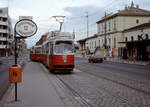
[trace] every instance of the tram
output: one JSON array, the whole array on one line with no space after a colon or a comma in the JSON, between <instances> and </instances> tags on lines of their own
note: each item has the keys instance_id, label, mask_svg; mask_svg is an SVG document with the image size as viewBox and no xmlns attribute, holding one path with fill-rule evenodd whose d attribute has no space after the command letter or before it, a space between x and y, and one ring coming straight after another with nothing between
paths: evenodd
<instances>
[{"instance_id":1,"label":"tram","mask_svg":"<svg viewBox=\"0 0 150 107\"><path fill-rule=\"evenodd\" d=\"M68 32L51 31L47 36L47 38L45 42L41 45L35 46L31 48L30 56L30 60L37 61L41 62L42 63L49 68L51 72L59 71L57 72L66 71L72 71L74 67L74 40L72 34Z\"/></svg>"}]
</instances>

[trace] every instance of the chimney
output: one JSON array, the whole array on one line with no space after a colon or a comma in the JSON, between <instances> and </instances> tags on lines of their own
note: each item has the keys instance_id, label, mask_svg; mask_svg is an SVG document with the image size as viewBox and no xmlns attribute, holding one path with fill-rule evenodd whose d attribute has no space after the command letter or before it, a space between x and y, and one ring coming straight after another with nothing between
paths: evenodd
<instances>
[{"instance_id":1,"label":"chimney","mask_svg":"<svg viewBox=\"0 0 150 107\"><path fill-rule=\"evenodd\" d=\"M139 9L139 5L136 5L136 8Z\"/></svg>"}]
</instances>

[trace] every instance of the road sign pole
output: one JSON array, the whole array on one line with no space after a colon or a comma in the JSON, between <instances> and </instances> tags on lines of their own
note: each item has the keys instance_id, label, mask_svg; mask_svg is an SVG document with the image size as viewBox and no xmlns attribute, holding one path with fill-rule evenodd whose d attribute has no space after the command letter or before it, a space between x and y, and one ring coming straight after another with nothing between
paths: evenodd
<instances>
[{"instance_id":1,"label":"road sign pole","mask_svg":"<svg viewBox=\"0 0 150 107\"><path fill-rule=\"evenodd\" d=\"M15 82L15 101L17 101L17 82Z\"/></svg>"},{"instance_id":2,"label":"road sign pole","mask_svg":"<svg viewBox=\"0 0 150 107\"><path fill-rule=\"evenodd\" d=\"M14 31L14 35L15 43L15 65L17 65L17 42L16 31ZM17 101L17 82L15 82L15 101Z\"/></svg>"},{"instance_id":3,"label":"road sign pole","mask_svg":"<svg viewBox=\"0 0 150 107\"><path fill-rule=\"evenodd\" d=\"M15 51L14 49L15 53L14 51L15 57L15 66L14 64L11 68L10 66L10 81L15 83L15 101L17 101L17 82L21 82L21 66L20 68L17 64L18 53L17 52L17 39L20 39L30 37L34 35L37 31L37 27L36 23L35 23L31 20L26 19L18 21L15 25L14 33L15 45ZM17 37L18 34L20 37Z\"/></svg>"}]
</instances>

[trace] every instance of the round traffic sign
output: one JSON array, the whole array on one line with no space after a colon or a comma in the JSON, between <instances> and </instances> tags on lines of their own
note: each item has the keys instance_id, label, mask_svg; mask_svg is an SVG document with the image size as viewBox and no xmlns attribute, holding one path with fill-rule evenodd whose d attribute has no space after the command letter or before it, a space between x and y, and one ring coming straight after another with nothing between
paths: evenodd
<instances>
[{"instance_id":1,"label":"round traffic sign","mask_svg":"<svg viewBox=\"0 0 150 107\"><path fill-rule=\"evenodd\" d=\"M19 36L24 37L24 38L33 36L37 31L37 27L36 23L31 20L25 19L18 21L15 25L15 30L16 32Z\"/></svg>"}]
</instances>

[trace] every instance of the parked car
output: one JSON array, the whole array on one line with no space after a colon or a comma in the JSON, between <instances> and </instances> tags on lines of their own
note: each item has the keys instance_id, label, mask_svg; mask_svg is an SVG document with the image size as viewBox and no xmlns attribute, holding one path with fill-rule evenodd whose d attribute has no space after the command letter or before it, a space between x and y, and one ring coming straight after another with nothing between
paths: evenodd
<instances>
[{"instance_id":1,"label":"parked car","mask_svg":"<svg viewBox=\"0 0 150 107\"><path fill-rule=\"evenodd\" d=\"M88 59L89 63L93 62L94 63L100 63L98 62L102 63L104 59L104 52L99 50L97 50L94 52L95 53L91 55Z\"/></svg>"}]
</instances>

